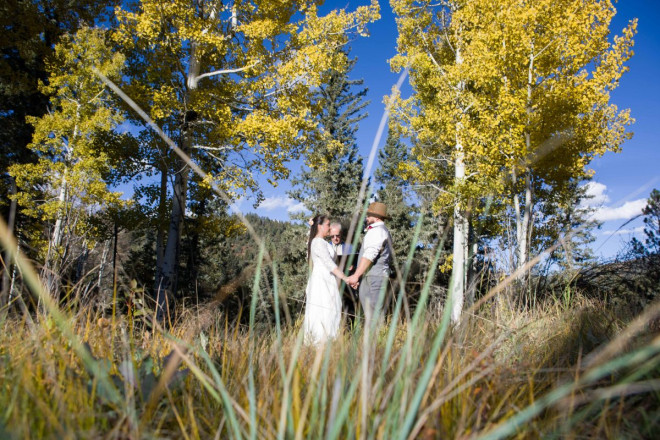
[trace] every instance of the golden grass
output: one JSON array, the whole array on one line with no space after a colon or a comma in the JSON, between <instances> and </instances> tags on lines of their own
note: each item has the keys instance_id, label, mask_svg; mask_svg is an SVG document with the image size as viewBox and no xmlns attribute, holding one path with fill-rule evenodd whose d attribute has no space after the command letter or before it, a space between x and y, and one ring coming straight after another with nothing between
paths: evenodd
<instances>
[{"instance_id":1,"label":"golden grass","mask_svg":"<svg viewBox=\"0 0 660 440\"><path fill-rule=\"evenodd\" d=\"M121 397L117 401L99 383L93 369L82 362L58 327L48 317L39 316L34 330L17 318L3 322L0 349L0 436L15 438L390 438L642 438L659 429L659 337L644 333L643 325L621 342L623 349L611 354L601 349L625 330L624 323L596 301L578 298L570 308L552 304L532 310L498 310L495 317L476 315L443 337L437 357L429 357L441 322L424 320L418 329L411 329L409 323L386 324L371 336L355 328L324 348L304 347L297 328L285 328L279 341L276 331L252 334L209 308L188 312L168 331L150 329L143 321L129 322L128 317L102 318L88 311L68 320L72 330L84 342ZM596 364L585 365L598 351L602 352ZM419 405L415 407L416 391L420 393Z\"/></svg>"}]
</instances>

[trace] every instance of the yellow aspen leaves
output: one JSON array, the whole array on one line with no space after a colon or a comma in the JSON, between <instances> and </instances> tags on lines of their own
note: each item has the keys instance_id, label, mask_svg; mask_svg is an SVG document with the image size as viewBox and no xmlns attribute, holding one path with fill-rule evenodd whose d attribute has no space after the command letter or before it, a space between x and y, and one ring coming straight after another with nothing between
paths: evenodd
<instances>
[{"instance_id":1,"label":"yellow aspen leaves","mask_svg":"<svg viewBox=\"0 0 660 440\"><path fill-rule=\"evenodd\" d=\"M9 170L15 178L20 191L16 196L23 213L57 226L52 236L62 236L66 224L68 233L94 240L88 234L94 227L89 221L92 216L104 209L125 204L120 200L121 193L110 191L105 179L111 167L111 162L107 146L98 141L102 134L109 132L121 122L120 114L112 108L113 103L108 90L92 71L96 68L108 77L117 79L124 62L123 56L110 50L104 30L83 28L76 35L66 37L55 47L55 57L48 66L50 73L48 87L44 86L52 96L50 102L52 110L41 118L30 118L29 122L34 126L33 142L28 147L38 153L38 162L29 164L15 164Z\"/></svg>"}]
</instances>

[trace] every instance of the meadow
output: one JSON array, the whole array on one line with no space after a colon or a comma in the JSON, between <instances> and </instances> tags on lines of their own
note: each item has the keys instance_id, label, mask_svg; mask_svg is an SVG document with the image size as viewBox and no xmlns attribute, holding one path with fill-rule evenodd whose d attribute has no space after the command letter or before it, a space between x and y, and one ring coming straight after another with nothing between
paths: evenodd
<instances>
[{"instance_id":1,"label":"meadow","mask_svg":"<svg viewBox=\"0 0 660 440\"><path fill-rule=\"evenodd\" d=\"M478 439L511 438L653 438L660 430L658 411L660 400L660 338L656 324L660 304L656 302L635 317L624 307L612 307L600 299L589 298L576 291L554 296L525 309L511 300L514 285L500 286L498 294L477 303L455 327L441 307L424 307L428 284L417 307L408 314L401 295L382 325L367 327L358 319L346 327L338 339L318 348L304 345L299 320L287 324L276 311L276 324L270 328L254 324L256 301L251 304L247 326L212 304L178 310L175 320L159 324L139 300L125 312L114 309L105 316L89 307L61 309L46 299L44 311L33 315L4 314L0 342L0 438L203 438L329 438L463 438Z\"/></svg>"},{"instance_id":2,"label":"meadow","mask_svg":"<svg viewBox=\"0 0 660 440\"><path fill-rule=\"evenodd\" d=\"M627 257L611 265L596 261L588 246L600 224L587 200L606 198L604 183L592 180L591 160L619 151L631 137L632 111L611 99L633 56L638 20L631 17L618 34L611 33L616 9L611 0L422 2L401 0L324 11L313 2L146 0L116 3L17 1L2 31L1 101L0 234L3 279L0 294L0 439L538 439L660 439L660 192L656 191L611 236L644 215L646 242L632 240ZM306 213L326 213L343 224L356 250L367 205L372 198L388 205L398 287L383 321L363 323L360 312L346 319L340 337L321 346L305 345L301 329L308 264ZM368 157L359 152L358 123L367 117L367 84L350 72L356 64L351 48L378 19L389 3L390 37L396 35L396 52L379 59L400 76L395 88L387 84L384 110ZM285 209L290 222L245 215L235 207L244 202ZM269 197L279 181L292 184L287 197ZM621 208L656 182L652 180L627 195ZM370 62L368 77L387 77Z\"/></svg>"}]
</instances>

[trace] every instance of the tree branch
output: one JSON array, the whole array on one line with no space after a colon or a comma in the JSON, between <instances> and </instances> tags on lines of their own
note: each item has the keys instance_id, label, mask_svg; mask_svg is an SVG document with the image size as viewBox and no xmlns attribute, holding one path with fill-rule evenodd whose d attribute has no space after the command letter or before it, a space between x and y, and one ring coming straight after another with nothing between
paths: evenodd
<instances>
[{"instance_id":1,"label":"tree branch","mask_svg":"<svg viewBox=\"0 0 660 440\"><path fill-rule=\"evenodd\" d=\"M244 71L253 67L260 63L260 59L250 65L239 68L219 70L211 72L209 72L196 76L190 78L188 81L196 83L200 80L204 78L214 76L226 74L236 73Z\"/></svg>"}]
</instances>

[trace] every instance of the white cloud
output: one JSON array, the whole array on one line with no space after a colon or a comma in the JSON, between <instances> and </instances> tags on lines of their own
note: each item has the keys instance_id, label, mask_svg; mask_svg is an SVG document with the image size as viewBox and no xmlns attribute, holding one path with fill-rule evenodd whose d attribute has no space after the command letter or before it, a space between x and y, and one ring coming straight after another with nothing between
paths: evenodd
<instances>
[{"instance_id":1,"label":"white cloud","mask_svg":"<svg viewBox=\"0 0 660 440\"><path fill-rule=\"evenodd\" d=\"M270 197L266 198L260 203L258 208L263 210L270 211L280 208L284 208L289 206L295 202L291 199L286 197Z\"/></svg>"},{"instance_id":2,"label":"white cloud","mask_svg":"<svg viewBox=\"0 0 660 440\"><path fill-rule=\"evenodd\" d=\"M302 202L291 206L287 209L288 212L294 214L294 213L303 212L307 210L307 209L303 203Z\"/></svg>"},{"instance_id":3,"label":"white cloud","mask_svg":"<svg viewBox=\"0 0 660 440\"><path fill-rule=\"evenodd\" d=\"M607 185L597 182L588 182L586 185L586 195L592 197L581 201L582 207L590 207L595 209L592 215L592 219L598 221L603 222L617 220L628 220L640 214L647 203L647 199L639 199L626 202L622 205L617 207L604 206L611 201L607 193Z\"/></svg>"},{"instance_id":4,"label":"white cloud","mask_svg":"<svg viewBox=\"0 0 660 440\"><path fill-rule=\"evenodd\" d=\"M602 231L603 236L604 235L620 235L635 234L642 233L644 230L644 226L634 228L630 229L608 230Z\"/></svg>"},{"instance_id":5,"label":"white cloud","mask_svg":"<svg viewBox=\"0 0 660 440\"><path fill-rule=\"evenodd\" d=\"M583 202L588 206L599 206L609 202L610 201L609 196L605 193L607 189L607 186L601 183L597 182L588 182L586 185L586 195L592 197Z\"/></svg>"},{"instance_id":6,"label":"white cloud","mask_svg":"<svg viewBox=\"0 0 660 440\"><path fill-rule=\"evenodd\" d=\"M260 203L259 208L268 211L272 211L278 209L284 209L290 213L294 213L303 211L306 209L303 203L298 203L294 200L288 197L279 196L281 197L270 197L265 199Z\"/></svg>"},{"instance_id":7,"label":"white cloud","mask_svg":"<svg viewBox=\"0 0 660 440\"><path fill-rule=\"evenodd\" d=\"M639 200L630 201L625 203L621 206L617 207L609 207L603 206L599 208L594 212L593 217L594 219L599 221L624 220L630 219L642 213L643 210L647 203L647 199L637 199Z\"/></svg>"}]
</instances>

